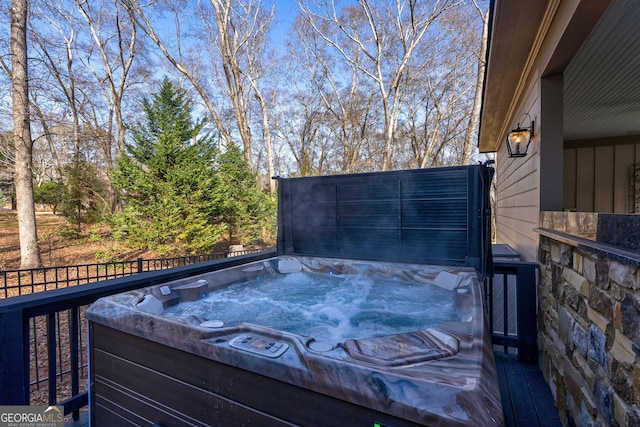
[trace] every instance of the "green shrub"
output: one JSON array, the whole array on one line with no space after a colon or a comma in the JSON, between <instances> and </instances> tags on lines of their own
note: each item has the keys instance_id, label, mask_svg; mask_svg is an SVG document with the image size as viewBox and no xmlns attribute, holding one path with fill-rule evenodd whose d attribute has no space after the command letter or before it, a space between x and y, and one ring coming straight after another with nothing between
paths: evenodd
<instances>
[{"instance_id":1,"label":"green shrub","mask_svg":"<svg viewBox=\"0 0 640 427\"><path fill-rule=\"evenodd\" d=\"M77 158L65 168L65 183L62 195L61 214L65 216L72 224L76 224L79 229L82 224L94 224L102 221L105 212L107 208L106 198L106 184L99 178L95 165L83 160Z\"/></svg>"},{"instance_id":2,"label":"green shrub","mask_svg":"<svg viewBox=\"0 0 640 427\"><path fill-rule=\"evenodd\" d=\"M47 205L52 209L55 215L57 212L57 208L61 201L64 191L64 187L61 183L54 181L47 181L34 189L34 202L37 203Z\"/></svg>"}]
</instances>

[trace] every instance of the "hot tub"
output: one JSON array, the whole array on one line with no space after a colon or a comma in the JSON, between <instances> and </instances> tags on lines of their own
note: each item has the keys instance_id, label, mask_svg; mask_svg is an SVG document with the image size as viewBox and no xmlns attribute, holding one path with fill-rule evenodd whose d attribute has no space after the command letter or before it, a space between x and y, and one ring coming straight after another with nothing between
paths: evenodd
<instances>
[{"instance_id":1,"label":"hot tub","mask_svg":"<svg viewBox=\"0 0 640 427\"><path fill-rule=\"evenodd\" d=\"M86 312L90 330L91 414L93 425L205 425L224 426L253 425L364 426L498 426L504 423L489 333L483 315L480 277L475 269L320 257L280 256L154 286L101 299ZM293 285L274 300L260 299L260 291L271 299L275 287ZM245 300L245 293L251 293L253 300ZM267 306L256 307L257 301Z\"/></svg>"}]
</instances>

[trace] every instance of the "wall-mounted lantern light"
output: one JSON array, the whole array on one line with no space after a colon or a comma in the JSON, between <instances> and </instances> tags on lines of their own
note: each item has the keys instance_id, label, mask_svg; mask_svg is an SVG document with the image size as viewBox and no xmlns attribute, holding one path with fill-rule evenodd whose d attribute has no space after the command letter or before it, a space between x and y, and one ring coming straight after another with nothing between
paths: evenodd
<instances>
[{"instance_id":1,"label":"wall-mounted lantern light","mask_svg":"<svg viewBox=\"0 0 640 427\"><path fill-rule=\"evenodd\" d=\"M507 148L510 157L522 157L526 156L528 147L534 135L534 122L526 112L520 116L521 120L526 115L531 121L531 126L522 128L520 126L520 121L518 122L517 127L510 132L507 137Z\"/></svg>"}]
</instances>

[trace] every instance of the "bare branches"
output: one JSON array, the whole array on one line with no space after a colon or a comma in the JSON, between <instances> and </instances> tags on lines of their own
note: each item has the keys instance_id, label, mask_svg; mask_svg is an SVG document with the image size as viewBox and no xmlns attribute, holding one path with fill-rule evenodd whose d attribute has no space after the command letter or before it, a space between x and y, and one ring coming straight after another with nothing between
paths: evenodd
<instances>
[{"instance_id":1,"label":"bare branches","mask_svg":"<svg viewBox=\"0 0 640 427\"><path fill-rule=\"evenodd\" d=\"M111 100L110 104L114 111L117 130L117 146L119 151L123 151L125 142L125 129L122 110L122 99L126 88L127 80L137 54L136 50L137 40L137 30L133 13L128 9L124 10L127 19L122 19L121 15L122 11L117 0L114 0L113 9L115 21L114 32L109 34L104 34L102 30L106 25L102 20L105 14L97 13L91 8L94 3L83 0L76 0L77 7L87 24L96 47L100 55L105 76L103 80L90 61L85 61L85 65L92 70L97 79L107 83ZM117 47L112 58L107 50L110 42L115 39ZM119 71L119 77L115 74Z\"/></svg>"},{"instance_id":2,"label":"bare branches","mask_svg":"<svg viewBox=\"0 0 640 427\"><path fill-rule=\"evenodd\" d=\"M260 88L260 80L264 76L262 58L266 53L266 39L274 14L274 9L266 10L258 0L239 1L235 0L203 0L196 2L183 2L179 4L158 2L148 7L135 0L123 0L140 26L174 68L184 76L196 90L216 128L228 145L236 135L242 141L245 160L255 170L253 151L257 126L262 127L262 140L270 153L269 109ZM177 23L185 19L190 29L176 26L173 39L174 47L158 31L157 21L151 19L150 14L159 10L164 11ZM251 119L256 114L262 118L259 125ZM268 170L273 171L270 154L268 155Z\"/></svg>"},{"instance_id":3,"label":"bare branches","mask_svg":"<svg viewBox=\"0 0 640 427\"><path fill-rule=\"evenodd\" d=\"M384 146L382 156L382 170L394 168L394 154L396 150L396 131L406 89L402 84L408 80L403 79L412 63L417 62L415 52L436 19L444 13L460 5L460 1L450 0L423 2L407 2L396 0L395 7L365 0L359 0L357 6L343 8L339 13L333 0L328 0L313 6L300 2L306 21L324 41L336 51L343 60L377 85L377 95L384 114ZM362 61L358 58L361 53L369 61Z\"/></svg>"},{"instance_id":4,"label":"bare branches","mask_svg":"<svg viewBox=\"0 0 640 427\"><path fill-rule=\"evenodd\" d=\"M137 88L149 89L164 73L197 94L195 111L210 118L206 130L217 136L220 147L235 141L242 143L245 159L254 170L270 177L278 173L310 174L351 172L430 166L471 160L477 123L474 97L481 81L480 24L484 6L476 0L398 0L376 1L300 0L292 33L273 38L270 31L280 4L272 0L54 0L33 4L31 34L33 59L31 120L60 175L70 151L83 152L108 166L126 142L125 122L135 122L139 113ZM8 54L0 55L0 68L10 74ZM288 52L273 52L276 43L289 43Z\"/></svg>"},{"instance_id":5,"label":"bare branches","mask_svg":"<svg viewBox=\"0 0 640 427\"><path fill-rule=\"evenodd\" d=\"M128 11L145 33L156 45L167 60L183 75L188 79L200 96L206 107L219 132L227 143L232 143L231 135L224 123L205 88L200 82L200 76L194 72L195 70L186 66L180 61L180 57L171 53L166 43L164 42L156 31L155 26L151 22L146 13L146 6L135 0L122 0Z\"/></svg>"}]
</instances>

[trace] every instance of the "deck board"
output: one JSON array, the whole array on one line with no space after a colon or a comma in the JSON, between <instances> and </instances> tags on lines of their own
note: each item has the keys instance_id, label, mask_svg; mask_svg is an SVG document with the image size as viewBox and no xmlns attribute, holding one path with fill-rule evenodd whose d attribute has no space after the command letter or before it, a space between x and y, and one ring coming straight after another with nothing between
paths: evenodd
<instances>
[{"instance_id":1,"label":"deck board","mask_svg":"<svg viewBox=\"0 0 640 427\"><path fill-rule=\"evenodd\" d=\"M513 355L506 355L498 351L494 353L497 369L506 427L554 427L562 425L550 390L537 366L519 363Z\"/></svg>"}]
</instances>

